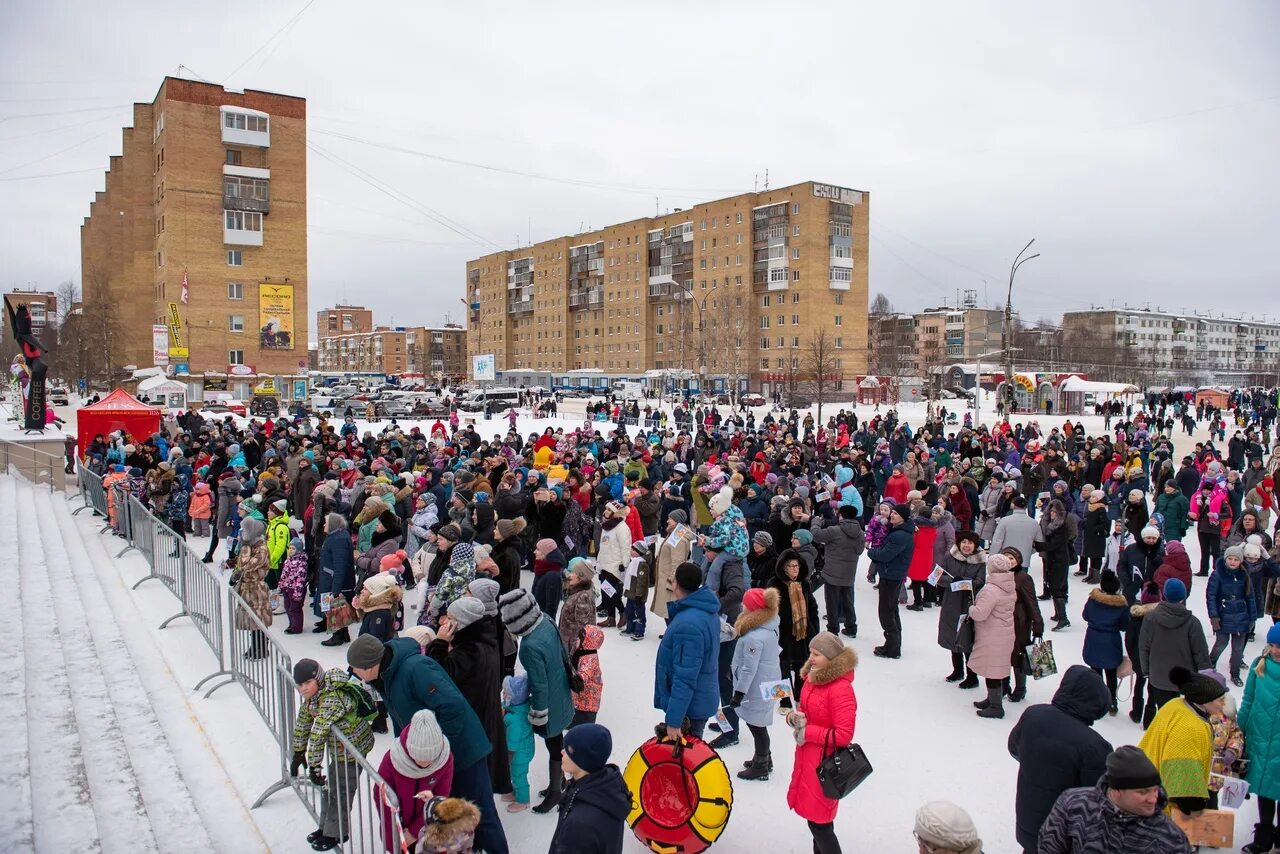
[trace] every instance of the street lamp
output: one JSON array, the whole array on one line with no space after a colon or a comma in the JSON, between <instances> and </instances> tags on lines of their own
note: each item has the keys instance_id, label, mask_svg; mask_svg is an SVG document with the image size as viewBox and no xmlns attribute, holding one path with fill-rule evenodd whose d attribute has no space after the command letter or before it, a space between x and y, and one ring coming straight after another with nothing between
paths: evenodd
<instances>
[{"instance_id":1,"label":"street lamp","mask_svg":"<svg viewBox=\"0 0 1280 854\"><path fill-rule=\"evenodd\" d=\"M1017 255L1011 269L1008 287L1002 335L1002 348L1005 352L1006 393L1009 399L1009 409L1012 409L1013 396L1012 391L1013 368L1012 349L1012 319L1011 294L1015 276L1018 269L1025 262L1039 257L1039 252L1024 258L1023 256L1035 241L1034 237Z\"/></svg>"},{"instance_id":2,"label":"street lamp","mask_svg":"<svg viewBox=\"0 0 1280 854\"><path fill-rule=\"evenodd\" d=\"M702 299L698 300L692 296L692 280L690 280L689 285L684 292L685 298L692 300L693 305L698 308L699 338L699 359L700 393L706 395L707 379L707 373L705 337L705 322L704 317L707 301L713 291L717 289L718 285L713 285Z\"/></svg>"}]
</instances>

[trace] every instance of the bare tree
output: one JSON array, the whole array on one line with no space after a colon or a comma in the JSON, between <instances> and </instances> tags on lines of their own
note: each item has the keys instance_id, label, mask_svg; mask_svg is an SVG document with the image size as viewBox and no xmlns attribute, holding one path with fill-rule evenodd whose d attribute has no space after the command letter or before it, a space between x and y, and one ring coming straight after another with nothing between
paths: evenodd
<instances>
[{"instance_id":1,"label":"bare tree","mask_svg":"<svg viewBox=\"0 0 1280 854\"><path fill-rule=\"evenodd\" d=\"M817 423L822 424L822 408L839 378L839 354L834 345L834 338L830 336L825 328L821 328L810 336L804 359L804 373L809 378L817 406Z\"/></svg>"},{"instance_id":2,"label":"bare tree","mask_svg":"<svg viewBox=\"0 0 1280 854\"><path fill-rule=\"evenodd\" d=\"M874 315L883 315L892 314L896 311L894 307L887 297L882 292L876 294L869 307L869 314Z\"/></svg>"}]
</instances>

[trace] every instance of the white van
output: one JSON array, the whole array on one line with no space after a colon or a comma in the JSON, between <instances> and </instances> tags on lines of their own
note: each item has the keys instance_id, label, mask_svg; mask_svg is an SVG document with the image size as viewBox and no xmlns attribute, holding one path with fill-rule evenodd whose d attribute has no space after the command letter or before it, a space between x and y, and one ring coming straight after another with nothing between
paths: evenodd
<instances>
[{"instance_id":1,"label":"white van","mask_svg":"<svg viewBox=\"0 0 1280 854\"><path fill-rule=\"evenodd\" d=\"M470 412L483 412L485 405L486 398L492 411L500 407L504 410L519 404L521 389L496 387L488 389L475 389L467 393L460 401L458 405L460 410Z\"/></svg>"}]
</instances>

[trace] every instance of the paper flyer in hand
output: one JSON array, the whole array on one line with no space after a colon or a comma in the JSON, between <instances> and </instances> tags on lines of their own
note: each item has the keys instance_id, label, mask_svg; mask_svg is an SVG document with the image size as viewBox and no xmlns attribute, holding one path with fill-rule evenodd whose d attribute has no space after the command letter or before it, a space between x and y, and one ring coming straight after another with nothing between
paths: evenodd
<instances>
[{"instance_id":1,"label":"paper flyer in hand","mask_svg":"<svg viewBox=\"0 0 1280 854\"><path fill-rule=\"evenodd\" d=\"M791 684L787 679L773 681L763 682L759 687L762 698L767 701L780 701L785 698L789 699L793 697Z\"/></svg>"},{"instance_id":2,"label":"paper flyer in hand","mask_svg":"<svg viewBox=\"0 0 1280 854\"><path fill-rule=\"evenodd\" d=\"M928 577L927 580L930 585L937 586L945 572L940 565L935 567Z\"/></svg>"},{"instance_id":3,"label":"paper flyer in hand","mask_svg":"<svg viewBox=\"0 0 1280 854\"><path fill-rule=\"evenodd\" d=\"M320 608L323 613L327 613L331 610L333 597L333 593L322 593L320 600Z\"/></svg>"}]
</instances>

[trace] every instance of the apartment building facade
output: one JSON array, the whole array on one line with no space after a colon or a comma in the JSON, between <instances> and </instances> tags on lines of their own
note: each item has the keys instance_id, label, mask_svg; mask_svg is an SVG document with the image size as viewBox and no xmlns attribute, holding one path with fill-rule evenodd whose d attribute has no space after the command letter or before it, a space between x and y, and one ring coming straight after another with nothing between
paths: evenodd
<instances>
[{"instance_id":1,"label":"apartment building facade","mask_svg":"<svg viewBox=\"0 0 1280 854\"><path fill-rule=\"evenodd\" d=\"M374 328L373 311L362 306L340 304L333 307L319 310L316 314L317 339L346 334L371 332Z\"/></svg>"},{"instance_id":2,"label":"apartment building facade","mask_svg":"<svg viewBox=\"0 0 1280 854\"><path fill-rule=\"evenodd\" d=\"M1064 359L1083 368L1093 367L1098 374L1135 373L1148 382L1247 385L1274 385L1280 372L1280 323L1233 317L1124 308L1069 311L1063 314L1062 346Z\"/></svg>"},{"instance_id":3,"label":"apartment building facade","mask_svg":"<svg viewBox=\"0 0 1280 854\"><path fill-rule=\"evenodd\" d=\"M834 383L844 383L864 373L867 361L868 193L807 181L787 187L736 196L476 258L466 265L467 354L494 354L497 370L559 371L581 369L610 371L677 370L705 376L716 390L732 387L765 391L822 364Z\"/></svg>"},{"instance_id":4,"label":"apartment building facade","mask_svg":"<svg viewBox=\"0 0 1280 854\"><path fill-rule=\"evenodd\" d=\"M419 375L431 379L461 380L466 374L466 330L459 326L429 327L397 327L379 326L369 331L322 336L317 339L317 368L320 372L401 375Z\"/></svg>"},{"instance_id":5,"label":"apartment building facade","mask_svg":"<svg viewBox=\"0 0 1280 854\"><path fill-rule=\"evenodd\" d=\"M925 310L914 315L917 332L917 345L922 361L931 366L944 362L972 362L981 355L1002 348L1003 311L999 309L987 309L974 306L944 307Z\"/></svg>"},{"instance_id":6,"label":"apartment building facade","mask_svg":"<svg viewBox=\"0 0 1280 854\"><path fill-rule=\"evenodd\" d=\"M232 91L213 84L166 77L152 102L134 104L132 127L124 128L122 154L111 157L103 191L97 192L81 227L82 285L85 307L113 327L109 357L115 367L166 365L181 375L296 376L307 369L306 101L302 98L252 90Z\"/></svg>"},{"instance_id":7,"label":"apartment building facade","mask_svg":"<svg viewBox=\"0 0 1280 854\"><path fill-rule=\"evenodd\" d=\"M5 328L8 335L8 311L17 309L18 305L26 305L30 314L32 331L35 336L39 337L56 330L58 319L58 299L55 293L16 289L4 294L4 302L6 307ZM48 347L56 342L50 340L42 341Z\"/></svg>"},{"instance_id":8,"label":"apartment building facade","mask_svg":"<svg viewBox=\"0 0 1280 854\"><path fill-rule=\"evenodd\" d=\"M869 320L869 335L870 343L867 370L870 375L892 377L920 377L920 369L917 350L916 321L914 315L902 313L872 315Z\"/></svg>"}]
</instances>

